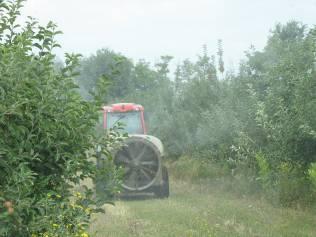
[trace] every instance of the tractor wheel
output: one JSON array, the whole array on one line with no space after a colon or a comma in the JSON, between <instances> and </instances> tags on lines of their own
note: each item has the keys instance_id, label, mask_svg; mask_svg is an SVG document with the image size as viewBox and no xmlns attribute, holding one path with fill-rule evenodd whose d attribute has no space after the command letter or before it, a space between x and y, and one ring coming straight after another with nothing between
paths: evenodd
<instances>
[{"instance_id":1,"label":"tractor wheel","mask_svg":"<svg viewBox=\"0 0 316 237\"><path fill-rule=\"evenodd\" d=\"M161 186L157 187L155 191L155 195L159 198L165 198L169 197L169 178L167 169L164 165L162 168L162 176L163 182Z\"/></svg>"}]
</instances>

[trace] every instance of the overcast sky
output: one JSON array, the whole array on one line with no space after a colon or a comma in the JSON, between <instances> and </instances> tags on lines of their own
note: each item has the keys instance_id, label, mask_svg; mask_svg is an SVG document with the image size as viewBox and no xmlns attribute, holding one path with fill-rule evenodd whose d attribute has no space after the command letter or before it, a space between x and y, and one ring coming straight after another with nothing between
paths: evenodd
<instances>
[{"instance_id":1,"label":"overcast sky","mask_svg":"<svg viewBox=\"0 0 316 237\"><path fill-rule=\"evenodd\" d=\"M264 47L270 29L278 22L284 23L290 20L298 20L312 27L316 22L316 0L92 0L88 1L78 0L28 0L23 11L23 15L30 15L36 18L42 23L46 23L50 20L54 21L65 34L59 38L63 48L58 54L62 56L62 52L76 52L88 56L101 48L109 48L135 60L143 58L153 63L157 61L160 55L171 55L175 57L174 64L178 63L185 58L195 59L197 54L201 51L203 43L207 45L211 54L216 53L217 40L222 38L223 42L226 65L236 67L247 49L253 44L258 50Z\"/></svg>"}]
</instances>

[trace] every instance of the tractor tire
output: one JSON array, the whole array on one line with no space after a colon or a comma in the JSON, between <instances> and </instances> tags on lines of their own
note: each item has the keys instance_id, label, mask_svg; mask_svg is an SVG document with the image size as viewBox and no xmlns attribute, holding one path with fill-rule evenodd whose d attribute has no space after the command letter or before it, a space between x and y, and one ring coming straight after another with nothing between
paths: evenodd
<instances>
[{"instance_id":1,"label":"tractor tire","mask_svg":"<svg viewBox=\"0 0 316 237\"><path fill-rule=\"evenodd\" d=\"M157 187L155 191L155 195L159 198L168 198L169 196L169 178L167 169L164 165L162 168L162 176L163 182L161 186Z\"/></svg>"}]
</instances>

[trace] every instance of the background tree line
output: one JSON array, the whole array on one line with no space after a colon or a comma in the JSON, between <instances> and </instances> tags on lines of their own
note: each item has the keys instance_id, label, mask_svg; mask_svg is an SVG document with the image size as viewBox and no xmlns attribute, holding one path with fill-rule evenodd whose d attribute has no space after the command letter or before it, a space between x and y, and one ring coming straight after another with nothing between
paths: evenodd
<instances>
[{"instance_id":1,"label":"background tree line","mask_svg":"<svg viewBox=\"0 0 316 237\"><path fill-rule=\"evenodd\" d=\"M119 102L123 101L143 104L148 115L149 133L162 139L170 158L177 159L187 156L199 163L215 165L224 171L224 175L230 175L232 169L234 178L242 178L249 184L244 191L249 193L260 191L286 205L302 200L309 202L315 198L316 184L316 94L316 29L307 27L300 23L293 21L284 25L279 24L274 27L263 50L259 51L252 47L246 52L245 59L241 61L238 73L225 72L223 60L223 49L221 41L218 42L218 50L215 55L209 55L206 45L196 61L185 60L177 66L174 75L170 75L169 66L172 56L162 56L159 62L152 66L144 60L136 62L108 49L102 49L81 61L80 74L76 79L82 94L86 99L90 99L89 93L98 89L98 77L108 78L109 85L106 96L102 98L105 103Z\"/></svg>"}]
</instances>

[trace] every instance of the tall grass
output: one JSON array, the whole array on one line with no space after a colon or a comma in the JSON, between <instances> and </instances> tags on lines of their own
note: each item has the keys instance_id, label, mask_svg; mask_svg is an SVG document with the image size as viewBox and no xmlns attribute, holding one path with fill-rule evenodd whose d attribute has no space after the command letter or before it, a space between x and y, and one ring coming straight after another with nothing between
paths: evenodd
<instances>
[{"instance_id":1,"label":"tall grass","mask_svg":"<svg viewBox=\"0 0 316 237\"><path fill-rule=\"evenodd\" d=\"M162 237L256 237L312 237L316 236L316 231L315 227L316 219L316 210L307 210L290 208L278 207L273 206L263 199L246 196L239 197L235 195L229 190L221 190L218 185L198 179L192 183L185 177L178 176L177 180L173 176L174 167L169 169L171 174L171 196L167 199L157 199L126 201L118 201L115 206L105 206L107 215L99 214L93 216L93 223L90 229L90 233L97 237L137 237L141 236Z\"/></svg>"}]
</instances>

